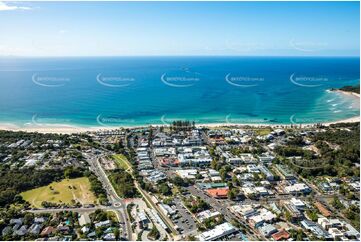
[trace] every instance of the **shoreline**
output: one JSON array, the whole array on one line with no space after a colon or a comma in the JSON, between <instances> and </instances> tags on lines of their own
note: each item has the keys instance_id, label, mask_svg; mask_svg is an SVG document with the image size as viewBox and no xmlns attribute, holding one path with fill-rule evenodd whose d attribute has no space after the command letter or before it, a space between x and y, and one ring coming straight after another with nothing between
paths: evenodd
<instances>
[{"instance_id":1,"label":"shoreline","mask_svg":"<svg viewBox=\"0 0 361 242\"><path fill-rule=\"evenodd\" d=\"M95 132L115 130L123 128L133 129L140 128L145 128L150 126L155 127L166 127L170 125L162 124L136 125L132 126L88 126L90 127L74 125L54 124L48 124L38 125L40 124L29 125L25 127L21 127L16 125L12 123L0 123L0 130L13 131L35 132L42 133L74 134L77 133ZM274 128L281 127L287 127L296 126L311 127L317 124L321 124L327 126L332 124L343 123L349 123L360 122L360 116L356 116L348 118L329 122L309 123L289 123L282 124L254 123L218 123L200 124L196 124L196 127L214 128L231 127L253 127L257 128L268 127ZM360 109L360 94L351 92L348 92L336 89L337 90L328 91L340 93L346 96L351 96L358 100L358 106Z\"/></svg>"},{"instance_id":2,"label":"shoreline","mask_svg":"<svg viewBox=\"0 0 361 242\"><path fill-rule=\"evenodd\" d=\"M142 125L134 126L120 126L88 127L72 125L58 125L54 124L44 125L36 125L25 127L20 127L10 123L0 123L0 130L11 131L18 132L16 131L33 132L44 133L67 134L71 134L91 132L98 132L116 130L124 128L132 129L152 127L166 127L170 125L162 124ZM327 126L332 124L343 123L351 123L360 122L360 116L350 117L350 118L327 122L294 124L293 123L281 124L274 124L236 123L220 123L200 124L196 124L196 127L201 128L223 128L227 127L240 128L250 127L259 128L268 127L275 128L296 126L311 127L320 124Z\"/></svg>"}]
</instances>

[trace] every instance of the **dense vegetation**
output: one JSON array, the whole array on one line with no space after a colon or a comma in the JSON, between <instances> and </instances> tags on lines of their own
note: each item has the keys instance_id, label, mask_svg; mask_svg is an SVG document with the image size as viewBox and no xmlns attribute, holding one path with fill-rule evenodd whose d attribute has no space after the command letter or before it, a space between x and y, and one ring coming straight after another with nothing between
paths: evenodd
<instances>
[{"instance_id":1,"label":"dense vegetation","mask_svg":"<svg viewBox=\"0 0 361 242\"><path fill-rule=\"evenodd\" d=\"M0 171L0 206L3 207L17 201L19 203L22 199L18 194L24 191L38 187L50 184L51 182L60 180L65 177L63 171L59 170L45 170L24 169L20 170L6 170Z\"/></svg>"},{"instance_id":2,"label":"dense vegetation","mask_svg":"<svg viewBox=\"0 0 361 242\"><path fill-rule=\"evenodd\" d=\"M352 124L335 124L325 128L323 132L316 132L311 138L318 150L319 154L315 155L313 151L303 149L302 145L296 145L294 144L276 148L276 153L282 157L302 156L302 159L282 159L286 164L297 173L305 177L326 175L342 177L347 176L359 176L361 171L354 165L360 163L360 123L354 123Z\"/></svg>"},{"instance_id":3,"label":"dense vegetation","mask_svg":"<svg viewBox=\"0 0 361 242\"><path fill-rule=\"evenodd\" d=\"M119 196L126 198L132 198L137 196L138 194L133 181L132 176L128 173L121 169L117 169L110 172L109 178L111 182Z\"/></svg>"},{"instance_id":4,"label":"dense vegetation","mask_svg":"<svg viewBox=\"0 0 361 242\"><path fill-rule=\"evenodd\" d=\"M76 178L84 176L84 175L88 177L91 185L91 190L96 196L102 204L105 204L107 201L106 193L102 186L100 182L95 175L88 171L70 166L64 169L37 170L32 168L24 169L12 169L14 170L6 169L2 169L0 172L0 207L4 207L11 204L15 202L20 203L24 202L19 194L25 191L47 185L55 181L59 181L65 178L70 178L68 179ZM47 203L47 205L51 205L51 203Z\"/></svg>"},{"instance_id":5,"label":"dense vegetation","mask_svg":"<svg viewBox=\"0 0 361 242\"><path fill-rule=\"evenodd\" d=\"M102 204L104 205L108 203L108 201L105 189L103 188L102 184L98 178L92 173L88 172L85 173L85 174L88 178L90 182L91 188L91 190L99 200L100 204Z\"/></svg>"},{"instance_id":6,"label":"dense vegetation","mask_svg":"<svg viewBox=\"0 0 361 242\"><path fill-rule=\"evenodd\" d=\"M210 205L204 201L204 200L199 197L193 198L192 196L191 198L184 200L184 203L187 208L193 213L197 213L201 212L210 208Z\"/></svg>"},{"instance_id":7,"label":"dense vegetation","mask_svg":"<svg viewBox=\"0 0 361 242\"><path fill-rule=\"evenodd\" d=\"M339 90L349 92L360 93L360 85L356 85L358 86L345 86L341 88L339 88Z\"/></svg>"},{"instance_id":8,"label":"dense vegetation","mask_svg":"<svg viewBox=\"0 0 361 242\"><path fill-rule=\"evenodd\" d=\"M170 124L170 129L174 131L183 131L190 130L195 127L195 122L193 121L194 122L189 121L185 120L187 121L177 120L179 121L173 121L171 125Z\"/></svg>"}]
</instances>

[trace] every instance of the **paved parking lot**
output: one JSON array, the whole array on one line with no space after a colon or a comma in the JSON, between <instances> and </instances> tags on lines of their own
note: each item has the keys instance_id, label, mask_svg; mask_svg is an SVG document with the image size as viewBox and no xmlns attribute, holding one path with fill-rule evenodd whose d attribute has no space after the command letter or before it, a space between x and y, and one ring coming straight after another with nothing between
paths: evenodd
<instances>
[{"instance_id":1,"label":"paved parking lot","mask_svg":"<svg viewBox=\"0 0 361 242\"><path fill-rule=\"evenodd\" d=\"M197 229L195 220L194 219L187 209L185 209L180 198L176 198L175 197L174 202L178 211L178 216L179 218L173 220L173 221L181 230L181 234L190 234L194 232L196 232Z\"/></svg>"}]
</instances>

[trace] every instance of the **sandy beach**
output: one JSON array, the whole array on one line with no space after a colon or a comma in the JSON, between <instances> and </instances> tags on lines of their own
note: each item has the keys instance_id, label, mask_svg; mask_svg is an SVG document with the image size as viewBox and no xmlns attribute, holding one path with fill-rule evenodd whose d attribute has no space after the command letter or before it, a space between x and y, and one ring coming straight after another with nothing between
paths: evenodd
<instances>
[{"instance_id":1,"label":"sandy beach","mask_svg":"<svg viewBox=\"0 0 361 242\"><path fill-rule=\"evenodd\" d=\"M121 128L142 128L147 127L150 125L136 126L123 126L125 127L106 126L88 127L72 125L54 124L46 124L42 125L36 124L29 124L25 126L21 127L14 124L8 123L0 123L0 130L19 131L31 132L48 133L70 134L75 133L93 132L113 130ZM297 125L301 124L272 124L238 123L214 123L212 124L198 124L195 126L200 127L216 128L219 127L247 127L245 126L254 127L271 127L275 128L280 127L288 127ZM347 123L360 122L360 116L357 116L349 118L330 122L321 123L326 126L333 124L340 123ZM340 90L333 90L333 92L341 93L343 95L351 96L358 100L357 104L360 109L360 94L342 91ZM316 123L310 123L308 124L302 124L303 127L312 126ZM166 126L168 125L154 124L153 127L162 126Z\"/></svg>"},{"instance_id":2,"label":"sandy beach","mask_svg":"<svg viewBox=\"0 0 361 242\"><path fill-rule=\"evenodd\" d=\"M25 127L20 127L13 124L5 123L0 123L0 130L19 131L31 132L48 133L70 134L75 133L93 132L100 131L113 130L118 128L116 127L89 127L66 125L57 124L39 125L28 125Z\"/></svg>"},{"instance_id":3,"label":"sandy beach","mask_svg":"<svg viewBox=\"0 0 361 242\"><path fill-rule=\"evenodd\" d=\"M50 125L34 125L25 127L21 127L11 124L0 124L0 130L33 132L46 133L70 134L77 133L93 132L114 130L121 128L144 128L150 126L138 126L116 127L84 127L78 126ZM260 124L228 123L217 123L213 124L199 124L195 127L219 128L224 127L255 127L259 128L264 127L270 127L274 128L295 126L301 124ZM329 122L322 123L323 125L328 126L332 124L341 123L347 123L360 122L360 118L361 117L357 116L346 119ZM302 124L302 127L310 127L316 124L309 123L311 124ZM165 125L152 125L153 127L162 126L167 126Z\"/></svg>"}]
</instances>

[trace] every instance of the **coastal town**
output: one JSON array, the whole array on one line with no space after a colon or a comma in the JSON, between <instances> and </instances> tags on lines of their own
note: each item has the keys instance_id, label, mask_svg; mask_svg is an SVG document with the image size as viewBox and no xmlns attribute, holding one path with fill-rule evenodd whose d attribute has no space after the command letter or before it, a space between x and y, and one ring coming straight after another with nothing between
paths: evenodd
<instances>
[{"instance_id":1,"label":"coastal town","mask_svg":"<svg viewBox=\"0 0 361 242\"><path fill-rule=\"evenodd\" d=\"M269 1L251 0L161 0L23 1L0 0L0 241L274 241L361 241L360 210L360 121L360 1L273 0Z\"/></svg>"},{"instance_id":2,"label":"coastal town","mask_svg":"<svg viewBox=\"0 0 361 242\"><path fill-rule=\"evenodd\" d=\"M360 202L359 143L360 123L354 123L273 126L224 126L214 127L200 126L188 121L174 121L171 125L134 128L124 128L75 134L47 134L5 131L0 131L0 165L1 169L0 188L0 228L2 240L130 240L137 241L162 240L166 241L191 240L207 241L218 240L236 241L245 240L279 241L284 240L359 240Z\"/></svg>"}]
</instances>

